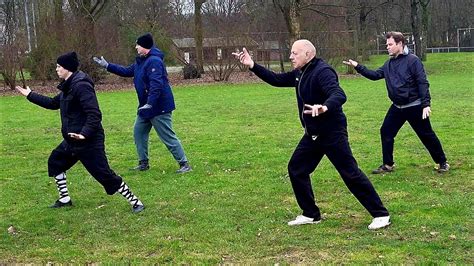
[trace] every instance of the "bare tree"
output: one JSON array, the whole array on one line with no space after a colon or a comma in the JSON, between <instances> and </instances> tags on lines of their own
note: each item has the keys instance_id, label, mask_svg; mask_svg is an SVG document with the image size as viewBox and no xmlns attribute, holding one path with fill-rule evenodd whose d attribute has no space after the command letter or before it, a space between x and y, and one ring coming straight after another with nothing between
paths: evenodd
<instances>
[{"instance_id":1,"label":"bare tree","mask_svg":"<svg viewBox=\"0 0 474 266\"><path fill-rule=\"evenodd\" d=\"M100 70L94 64L91 59L97 49L97 41L95 35L95 25L98 19L103 13L110 0L68 0L69 5L77 20L78 31L77 42L73 45L79 53L82 58L81 69L90 74L94 79L101 79Z\"/></svg>"},{"instance_id":2,"label":"bare tree","mask_svg":"<svg viewBox=\"0 0 474 266\"><path fill-rule=\"evenodd\" d=\"M280 9L283 15L290 35L289 38L289 42L292 43L301 38L301 31L300 20L301 12L300 14L301 8L301 0L273 0L274 5Z\"/></svg>"},{"instance_id":3,"label":"bare tree","mask_svg":"<svg viewBox=\"0 0 474 266\"><path fill-rule=\"evenodd\" d=\"M21 11L21 7L17 1L13 0L5 0L0 5L0 15L1 21L0 25L3 25L2 35L0 35L0 39L2 42L0 44L0 73L3 78L4 84L12 89L16 86L16 76L18 71L22 73L22 67L24 59L21 55L25 48L23 44L23 39L19 31L19 19L17 16ZM22 74L22 80L25 81Z\"/></svg>"},{"instance_id":4,"label":"bare tree","mask_svg":"<svg viewBox=\"0 0 474 266\"><path fill-rule=\"evenodd\" d=\"M431 0L411 0L411 22L415 45L415 54L423 61L427 60L426 59L427 35L429 16L428 6Z\"/></svg>"},{"instance_id":5,"label":"bare tree","mask_svg":"<svg viewBox=\"0 0 474 266\"><path fill-rule=\"evenodd\" d=\"M195 31L194 35L196 46L196 66L198 70L200 73L204 73L203 60L203 28L201 10L202 5L207 1L205 0L194 0L194 19Z\"/></svg>"}]
</instances>

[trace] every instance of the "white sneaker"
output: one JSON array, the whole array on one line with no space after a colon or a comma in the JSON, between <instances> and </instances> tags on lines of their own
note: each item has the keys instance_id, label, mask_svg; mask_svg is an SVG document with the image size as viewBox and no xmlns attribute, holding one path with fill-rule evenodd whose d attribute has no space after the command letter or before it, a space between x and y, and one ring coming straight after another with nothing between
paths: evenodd
<instances>
[{"instance_id":1,"label":"white sneaker","mask_svg":"<svg viewBox=\"0 0 474 266\"><path fill-rule=\"evenodd\" d=\"M383 217L377 217L373 219L371 223L368 227L369 230L374 230L386 227L391 224L390 220L390 216L385 216Z\"/></svg>"},{"instance_id":2,"label":"white sneaker","mask_svg":"<svg viewBox=\"0 0 474 266\"><path fill-rule=\"evenodd\" d=\"M308 224L316 224L321 222L321 220L317 220L316 222L314 218L307 217L303 215L298 215L295 219L289 222L288 223L289 226L301 225Z\"/></svg>"}]
</instances>

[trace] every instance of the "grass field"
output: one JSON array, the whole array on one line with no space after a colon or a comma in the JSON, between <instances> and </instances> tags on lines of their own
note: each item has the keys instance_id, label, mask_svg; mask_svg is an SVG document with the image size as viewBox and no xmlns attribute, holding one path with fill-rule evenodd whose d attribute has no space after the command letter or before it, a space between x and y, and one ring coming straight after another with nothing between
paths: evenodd
<instances>
[{"instance_id":1,"label":"grass field","mask_svg":"<svg viewBox=\"0 0 474 266\"><path fill-rule=\"evenodd\" d=\"M175 129L182 142L195 171L184 175L174 174L177 165L153 132L150 143L151 170L141 173L127 170L136 164L132 132L136 102L135 93L131 91L98 93L99 100L103 114L107 151L112 168L124 178L147 207L143 213L132 214L128 204L120 195L108 196L79 163L68 172L69 190L75 206L63 209L46 208L57 199L56 185L47 175L47 159L51 150L61 141L59 113L37 107L18 95L1 97L0 249L0 263L105 263L136 264L140 263L207 264L231 263L272 264L357 263L411 264L416 263L473 264L473 122L473 53L456 54L429 54L426 66L431 85L432 105L432 124L443 145L453 170L443 176L433 170L434 162L407 123L396 138L395 149L396 172L383 176L368 175L391 213L393 225L384 230L370 231L366 228L371 218L350 193L328 160L324 159L313 176L314 191L324 219L321 224L296 227L287 227L286 222L300 213L287 176L287 162L303 132L298 121L294 90L274 88L264 84L227 85L223 84L173 88L178 109L174 112ZM344 77L340 82L348 97L344 109L348 119L350 140L354 154L361 168L367 173L381 163L379 127L390 104L383 81L373 82L360 77ZM369 66L380 66L386 57L373 57ZM17 234L8 234L7 229L12 224L17 230Z\"/></svg>"}]
</instances>

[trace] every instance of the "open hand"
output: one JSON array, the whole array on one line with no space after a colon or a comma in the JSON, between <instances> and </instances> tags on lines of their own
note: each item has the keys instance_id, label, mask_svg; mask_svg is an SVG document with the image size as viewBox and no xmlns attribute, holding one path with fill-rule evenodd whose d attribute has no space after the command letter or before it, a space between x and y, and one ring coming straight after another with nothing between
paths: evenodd
<instances>
[{"instance_id":1,"label":"open hand","mask_svg":"<svg viewBox=\"0 0 474 266\"><path fill-rule=\"evenodd\" d=\"M422 118L423 119L425 119L429 117L431 113L431 110L429 106L428 106L424 108L423 107Z\"/></svg>"},{"instance_id":2,"label":"open hand","mask_svg":"<svg viewBox=\"0 0 474 266\"><path fill-rule=\"evenodd\" d=\"M102 56L99 58L95 56L92 58L94 62L95 62L101 66L105 68L109 67L108 66L108 62L103 58L105 57Z\"/></svg>"},{"instance_id":3,"label":"open hand","mask_svg":"<svg viewBox=\"0 0 474 266\"><path fill-rule=\"evenodd\" d=\"M232 55L234 55L236 59L237 59L243 64L247 66L249 66L249 68L253 68L254 64L254 62L245 47L244 47L242 52L233 52Z\"/></svg>"},{"instance_id":4,"label":"open hand","mask_svg":"<svg viewBox=\"0 0 474 266\"><path fill-rule=\"evenodd\" d=\"M348 61L345 61L344 59L343 63L350 66L355 67L357 67L358 63L358 62L351 59L348 59Z\"/></svg>"},{"instance_id":5,"label":"open hand","mask_svg":"<svg viewBox=\"0 0 474 266\"><path fill-rule=\"evenodd\" d=\"M85 138L82 134L72 133L68 133L68 136L71 138L78 140L84 140Z\"/></svg>"},{"instance_id":6,"label":"open hand","mask_svg":"<svg viewBox=\"0 0 474 266\"><path fill-rule=\"evenodd\" d=\"M15 89L21 93L22 95L27 96L31 93L31 90L27 85L26 88L24 88L20 86L16 86Z\"/></svg>"},{"instance_id":7,"label":"open hand","mask_svg":"<svg viewBox=\"0 0 474 266\"><path fill-rule=\"evenodd\" d=\"M320 104L313 105L305 104L305 106L304 107L308 109L303 111L304 114L310 114L313 116L311 117L319 116L319 114L323 114L324 113L328 110L327 106L323 105L318 105Z\"/></svg>"}]
</instances>

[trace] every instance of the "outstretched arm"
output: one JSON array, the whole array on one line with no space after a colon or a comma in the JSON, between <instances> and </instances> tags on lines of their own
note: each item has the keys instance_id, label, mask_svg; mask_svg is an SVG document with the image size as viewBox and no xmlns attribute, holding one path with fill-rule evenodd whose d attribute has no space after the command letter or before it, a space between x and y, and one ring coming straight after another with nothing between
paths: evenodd
<instances>
[{"instance_id":1,"label":"outstretched arm","mask_svg":"<svg viewBox=\"0 0 474 266\"><path fill-rule=\"evenodd\" d=\"M135 64L132 64L126 67L116 64L108 63L102 55L100 58L93 56L93 61L102 67L103 67L108 71L117 75L124 77L133 77L134 75Z\"/></svg>"},{"instance_id":2,"label":"outstretched arm","mask_svg":"<svg viewBox=\"0 0 474 266\"><path fill-rule=\"evenodd\" d=\"M283 73L276 73L265 68L264 67L254 63L254 62L247 50L244 47L242 52L238 52L232 53L241 63L249 67L249 69L257 75L261 79L269 84L273 86L280 87L291 87L295 86L295 71Z\"/></svg>"},{"instance_id":3,"label":"outstretched arm","mask_svg":"<svg viewBox=\"0 0 474 266\"><path fill-rule=\"evenodd\" d=\"M348 61L343 61L344 64L354 67L356 71L365 77L372 80L378 80L384 78L384 74L383 67L380 68L375 71L369 69L364 66L359 64L358 62L351 59L346 60Z\"/></svg>"},{"instance_id":4,"label":"outstretched arm","mask_svg":"<svg viewBox=\"0 0 474 266\"><path fill-rule=\"evenodd\" d=\"M15 89L23 95L26 96L29 101L35 104L47 109L56 110L60 108L59 94L52 98L33 92L32 91L28 86L25 88L16 85Z\"/></svg>"}]
</instances>

